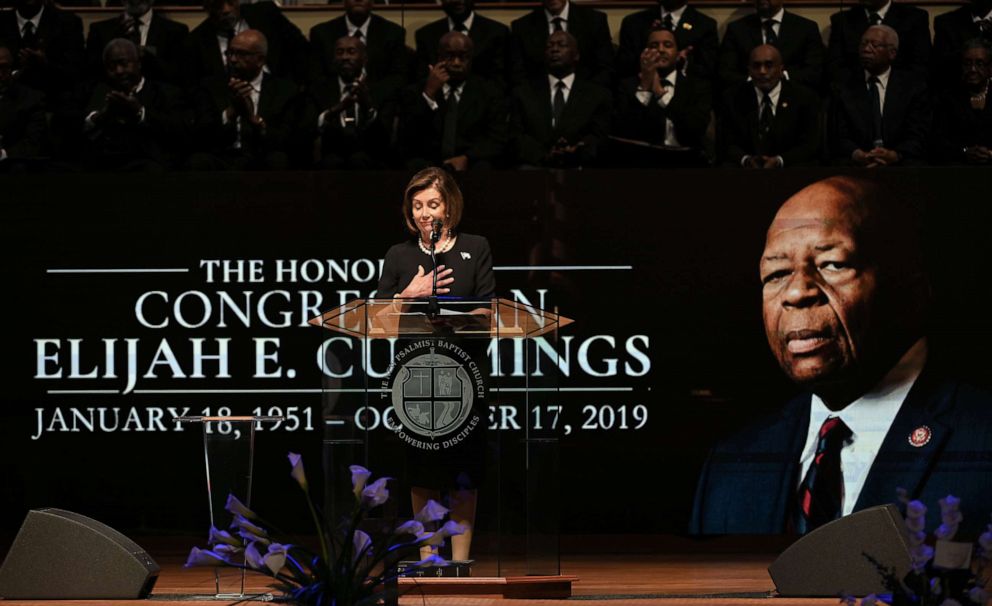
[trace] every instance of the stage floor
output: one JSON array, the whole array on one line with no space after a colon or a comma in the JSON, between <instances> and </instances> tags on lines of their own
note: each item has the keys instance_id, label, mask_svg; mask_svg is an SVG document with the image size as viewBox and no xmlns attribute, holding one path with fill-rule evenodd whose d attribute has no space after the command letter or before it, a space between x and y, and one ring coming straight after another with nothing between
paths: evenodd
<instances>
[{"instance_id":1,"label":"stage floor","mask_svg":"<svg viewBox=\"0 0 992 606\"><path fill-rule=\"evenodd\" d=\"M562 574L575 575L580 579L573 587L573 597L568 600L511 600L490 598L423 596L414 589L401 598L401 606L542 606L579 602L584 606L648 606L652 605L737 606L761 604L772 606L838 605L839 599L792 599L772 597L773 585L765 569L775 556L766 550L761 553L698 553L707 550L697 547L682 553L655 553L562 555ZM160 603L178 606L215 606L231 602L197 600L193 596L213 593L213 575L210 569L183 569L186 547L176 548L174 537L166 547L159 541L138 541L162 567L161 574L150 599L138 601L114 601L114 605L127 606ZM1 602L12 605L63 606L102 603L82 600L47 601L9 601ZM266 593L270 578L251 573L248 578L249 591Z\"/></svg>"}]
</instances>

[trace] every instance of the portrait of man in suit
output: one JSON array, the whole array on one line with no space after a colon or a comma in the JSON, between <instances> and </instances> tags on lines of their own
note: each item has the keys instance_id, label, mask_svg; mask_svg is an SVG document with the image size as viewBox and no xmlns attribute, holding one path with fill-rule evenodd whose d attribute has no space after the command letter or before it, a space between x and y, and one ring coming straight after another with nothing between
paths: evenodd
<instances>
[{"instance_id":1,"label":"portrait of man in suit","mask_svg":"<svg viewBox=\"0 0 992 606\"><path fill-rule=\"evenodd\" d=\"M189 31L186 26L165 17L153 10L153 0L124 0L124 13L108 19L94 22L90 25L86 43L87 53L87 65L91 79L100 80L104 70L102 53L107 44L114 39L121 38L131 40L140 50L143 75L151 79L178 85L182 84L180 64L183 44Z\"/></svg>"},{"instance_id":2,"label":"portrait of man in suit","mask_svg":"<svg viewBox=\"0 0 992 606\"><path fill-rule=\"evenodd\" d=\"M311 81L335 77L334 66L335 49L342 36L354 36L363 43L367 57L366 70L371 80L397 91L407 84L409 67L405 44L406 31L403 27L374 13L371 0L343 0L345 14L315 26L309 31L314 63L311 68Z\"/></svg>"},{"instance_id":3,"label":"portrait of man in suit","mask_svg":"<svg viewBox=\"0 0 992 606\"><path fill-rule=\"evenodd\" d=\"M841 176L815 182L787 199L770 223L759 265L764 326L768 344L781 370L803 391L779 412L740 431L712 449L698 484L691 531L702 534L808 532L841 516L869 507L896 501L899 489L929 505L950 494L961 498L964 517L960 537L982 531L992 507L992 396L950 377L930 358L926 333L931 289L921 249L920 220L910 204L873 181ZM940 524L940 509L930 508L927 524Z\"/></svg>"},{"instance_id":4,"label":"portrait of man in suit","mask_svg":"<svg viewBox=\"0 0 992 606\"><path fill-rule=\"evenodd\" d=\"M721 45L718 62L718 73L722 86L730 87L744 81L748 77L747 69L750 51L761 44L769 44L777 48L782 56L787 80L815 89L821 88L825 50L818 26L815 22L786 10L783 0L755 0L755 13L732 22L728 26Z\"/></svg>"},{"instance_id":5,"label":"portrait of man in suit","mask_svg":"<svg viewBox=\"0 0 992 606\"><path fill-rule=\"evenodd\" d=\"M671 30L674 34L681 53L678 68L701 78L710 79L715 75L718 46L717 22L688 4L687 0L659 0L658 7L645 9L628 15L622 20L619 35L619 47L617 53L617 73L621 78L636 75L639 70L639 57L646 44L649 33L656 25Z\"/></svg>"},{"instance_id":6,"label":"portrait of man in suit","mask_svg":"<svg viewBox=\"0 0 992 606\"><path fill-rule=\"evenodd\" d=\"M784 79L784 66L780 52L775 46L764 44L751 50L748 66L750 81L741 83L727 92L717 125L719 154L723 162L730 166L765 169L814 163L818 156L820 136L820 99L814 92L801 85Z\"/></svg>"},{"instance_id":7,"label":"portrait of man in suit","mask_svg":"<svg viewBox=\"0 0 992 606\"><path fill-rule=\"evenodd\" d=\"M831 107L830 131L831 141L831 156L836 164L851 164L862 167L888 166L921 162L925 155L925 147L930 125L930 105L925 81L912 71L895 68L895 60L901 51L901 41L896 31L884 24L866 29L859 46L861 71L853 74L836 90Z\"/></svg>"},{"instance_id":8,"label":"portrait of man in suit","mask_svg":"<svg viewBox=\"0 0 992 606\"><path fill-rule=\"evenodd\" d=\"M474 0L442 0L441 5L446 17L427 24L416 31L417 78L422 78L437 61L439 42L442 36L451 31L465 33L472 41L474 50L473 54L472 69L475 74L491 81L502 90L506 88L507 72L509 28L498 21L482 16L476 12Z\"/></svg>"}]
</instances>

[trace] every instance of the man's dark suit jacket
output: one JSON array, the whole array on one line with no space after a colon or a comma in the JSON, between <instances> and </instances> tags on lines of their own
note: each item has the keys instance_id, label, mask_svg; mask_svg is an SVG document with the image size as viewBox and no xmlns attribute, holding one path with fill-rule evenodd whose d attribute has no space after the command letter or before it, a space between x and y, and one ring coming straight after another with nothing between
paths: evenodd
<instances>
[{"instance_id":1,"label":"man's dark suit jacket","mask_svg":"<svg viewBox=\"0 0 992 606\"><path fill-rule=\"evenodd\" d=\"M929 73L931 44L928 12L917 7L892 2L882 23L893 28L899 35L899 49L893 66L911 71L924 79ZM853 73L861 73L859 54L860 39L870 25L864 7L857 6L835 13L830 18L831 28L827 51L827 74L832 84L842 84Z\"/></svg>"},{"instance_id":2,"label":"man's dark suit jacket","mask_svg":"<svg viewBox=\"0 0 992 606\"><path fill-rule=\"evenodd\" d=\"M240 155L260 158L271 152L291 152L289 146L297 142L297 120L300 113L298 87L290 80L266 74L263 78L257 111L266 124L264 137L252 137L252 129L246 129L242 135L242 147ZM201 150L216 154L230 151L236 140L237 134L235 122L222 123L222 113L232 103L226 75L204 81L197 98L197 133Z\"/></svg>"},{"instance_id":3,"label":"man's dark suit jacket","mask_svg":"<svg viewBox=\"0 0 992 606\"><path fill-rule=\"evenodd\" d=\"M33 66L23 70L19 80L24 85L47 94L49 105L58 97L72 90L80 80L80 74L85 62L83 28L81 19L73 13L62 10L53 5L45 5L37 32L41 46L44 50L48 61L46 66L42 67ZM18 54L21 48L21 37L14 10L0 11L0 40L12 53L16 69L22 68L18 63Z\"/></svg>"},{"instance_id":4,"label":"man's dark suit jacket","mask_svg":"<svg viewBox=\"0 0 992 606\"><path fill-rule=\"evenodd\" d=\"M613 87L613 48L606 13L570 2L567 30L577 41L580 54L580 60L577 72L581 77L609 88ZM543 8L538 8L512 22L510 47L511 69L511 84L518 85L528 80L545 74L545 49L549 35L548 22Z\"/></svg>"},{"instance_id":5,"label":"man's dark suit jacket","mask_svg":"<svg viewBox=\"0 0 992 606\"><path fill-rule=\"evenodd\" d=\"M981 30L972 18L973 14L969 5L965 5L954 10L937 16L934 21L933 60L933 71L931 81L940 88L956 84L961 74L960 60L965 41L981 37Z\"/></svg>"},{"instance_id":6,"label":"man's dark suit jacket","mask_svg":"<svg viewBox=\"0 0 992 606\"><path fill-rule=\"evenodd\" d=\"M170 167L189 150L184 148L192 125L192 113L186 103L181 90L169 84L156 82L146 78L142 90L135 95L145 108L145 120L141 123L110 123L83 134L84 140L84 162L93 169L111 169L120 167L134 161L149 161L164 167ZM82 120L92 112L101 110L111 89L106 83L101 82L93 86L87 105L76 128L83 130Z\"/></svg>"},{"instance_id":7,"label":"man's dark suit jacket","mask_svg":"<svg viewBox=\"0 0 992 606\"><path fill-rule=\"evenodd\" d=\"M853 510L896 502L898 488L905 488L913 499L919 499L928 506L927 527L932 529L941 523L937 500L951 494L960 498L964 516L960 536L974 538L987 523L992 500L992 396L960 382L937 376L926 369L911 389L882 444ZM769 534L785 532L796 506L800 470L799 461L808 431L811 395L805 394L790 401L781 412L742 431L713 448L699 479L690 530L694 534ZM908 438L915 429L925 426L933 432L930 441L922 447L913 447Z\"/></svg>"},{"instance_id":8,"label":"man's dark suit jacket","mask_svg":"<svg viewBox=\"0 0 992 606\"><path fill-rule=\"evenodd\" d=\"M814 164L819 156L821 123L820 114L821 100L815 92L801 85L783 79L776 110L762 155L781 156L785 167ZM758 129L760 110L753 83L745 82L726 92L717 123L718 155L721 161L733 166L740 166L743 156L759 154Z\"/></svg>"},{"instance_id":9,"label":"man's dark suit jacket","mask_svg":"<svg viewBox=\"0 0 992 606\"><path fill-rule=\"evenodd\" d=\"M187 26L167 18L157 12L153 12L144 49L142 53L142 74L151 80L162 81L178 85L182 84L181 73L181 61L183 44L189 33ZM86 43L89 78L95 82L104 78L104 70L102 56L105 46L113 39L123 37L121 15L110 19L95 22L90 25Z\"/></svg>"},{"instance_id":10,"label":"man's dark suit jacket","mask_svg":"<svg viewBox=\"0 0 992 606\"><path fill-rule=\"evenodd\" d=\"M969 92L959 87L943 92L938 99L934 111L934 124L932 133L931 148L934 160L941 163L958 164L965 164L964 147L979 145L992 149L992 104L987 101L984 110L977 112L971 108Z\"/></svg>"},{"instance_id":11,"label":"man's dark suit jacket","mask_svg":"<svg viewBox=\"0 0 992 606\"><path fill-rule=\"evenodd\" d=\"M241 5L241 16L251 29L259 30L266 36L269 48L266 64L273 75L291 79L298 84L305 82L308 72L309 44L298 28L288 20L273 1ZM225 74L226 63L220 52L215 29L208 19L192 30L186 40L183 63L183 76L189 86L195 86L205 79Z\"/></svg>"},{"instance_id":12,"label":"man's dark suit jacket","mask_svg":"<svg viewBox=\"0 0 992 606\"><path fill-rule=\"evenodd\" d=\"M570 161L577 166L592 166L596 163L600 146L610 134L612 97L609 91L595 83L576 77L559 124L552 127L552 99L548 75L543 76L515 89L513 93L513 108L511 112L510 134L517 164L533 166L549 166L549 153L552 147L562 137L571 145L581 144L577 151L577 157Z\"/></svg>"},{"instance_id":13,"label":"man's dark suit jacket","mask_svg":"<svg viewBox=\"0 0 992 606\"><path fill-rule=\"evenodd\" d=\"M405 41L406 32L404 28L378 15L370 14L365 42L367 50L367 61L366 70L370 80L397 91L407 84L409 69L409 63ZM346 17L344 15L315 26L310 30L310 42L314 60L311 72L311 82L326 78L336 83L336 75L333 67L334 51L337 40L348 35Z\"/></svg>"},{"instance_id":14,"label":"man's dark suit jacket","mask_svg":"<svg viewBox=\"0 0 992 606\"><path fill-rule=\"evenodd\" d=\"M506 88L506 67L508 56L509 28L497 21L484 17L476 12L468 34L473 43L473 53L472 70L473 74L489 79L502 90ZM426 76L429 66L436 63L440 37L449 32L447 16L420 28L415 32L417 63L417 80Z\"/></svg>"},{"instance_id":15,"label":"man's dark suit jacket","mask_svg":"<svg viewBox=\"0 0 992 606\"><path fill-rule=\"evenodd\" d=\"M821 88L825 51L818 25L813 21L785 11L780 24L776 46L780 52L791 82L802 84L815 90ZM719 76L722 86L731 87L745 81L748 76L747 67L751 50L763 43L761 18L755 13L737 20L728 25L719 54Z\"/></svg>"},{"instance_id":16,"label":"man's dark suit jacket","mask_svg":"<svg viewBox=\"0 0 992 606\"><path fill-rule=\"evenodd\" d=\"M45 112L44 95L40 92L14 82L0 96L0 148L5 149L10 160L35 158L41 155L45 142L47 130ZM0 163L0 169L4 164Z\"/></svg>"},{"instance_id":17,"label":"man's dark suit jacket","mask_svg":"<svg viewBox=\"0 0 992 606\"><path fill-rule=\"evenodd\" d=\"M307 127L315 137L320 139L321 158L327 165L346 167L350 166L350 159L360 153L376 166L385 165L396 109L396 93L391 84L384 84L371 80L367 81L371 106L376 111L361 110L358 127L346 129L341 125L340 116L330 118L322 131L316 130L320 114L340 101L341 92L337 77L315 81L310 88L311 104Z\"/></svg>"},{"instance_id":18,"label":"man's dark suit jacket","mask_svg":"<svg viewBox=\"0 0 992 606\"><path fill-rule=\"evenodd\" d=\"M458 104L456 140L454 156L467 155L471 166L478 161L495 162L503 157L507 136L507 113L504 93L491 82L481 77L473 75L466 81ZM438 163L444 160L441 151L446 104L443 98L438 101L438 110L432 110L424 98L422 92L424 87L421 83L407 88L403 93L398 137L404 156Z\"/></svg>"},{"instance_id":19,"label":"man's dark suit jacket","mask_svg":"<svg viewBox=\"0 0 992 606\"><path fill-rule=\"evenodd\" d=\"M689 56L689 73L705 79L711 79L716 72L718 40L716 20L687 5L674 32L679 49L694 48ZM636 75L639 70L640 55L646 47L649 33L653 23L661 19L660 8L655 7L636 12L625 17L621 22L619 48L617 54L617 74L622 78Z\"/></svg>"},{"instance_id":20,"label":"man's dark suit jacket","mask_svg":"<svg viewBox=\"0 0 992 606\"><path fill-rule=\"evenodd\" d=\"M884 146L897 152L903 157L903 163L919 162L925 155L925 143L928 136L931 120L929 99L925 83L913 74L893 69L890 74L882 115ZM849 163L853 152L857 149L868 151L874 147L872 139L870 99L862 71L848 80L835 94L830 105L831 116L829 125L831 156L836 162Z\"/></svg>"},{"instance_id":21,"label":"man's dark suit jacket","mask_svg":"<svg viewBox=\"0 0 992 606\"><path fill-rule=\"evenodd\" d=\"M636 96L639 78L627 78L622 82L616 97L615 125L614 134L620 137L642 141L657 145L664 145L666 130L666 119L672 121L676 138L681 146L702 150L703 139L710 120L712 97L711 89L705 81L678 73L675 82L675 92L667 106L662 108L653 97L645 107Z\"/></svg>"}]
</instances>

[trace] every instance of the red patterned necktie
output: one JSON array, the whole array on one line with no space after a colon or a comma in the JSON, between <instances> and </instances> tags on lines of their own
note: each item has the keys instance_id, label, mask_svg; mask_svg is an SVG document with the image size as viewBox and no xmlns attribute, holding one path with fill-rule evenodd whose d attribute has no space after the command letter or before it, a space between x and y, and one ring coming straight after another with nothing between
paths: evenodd
<instances>
[{"instance_id":1,"label":"red patterned necktie","mask_svg":"<svg viewBox=\"0 0 992 606\"><path fill-rule=\"evenodd\" d=\"M821 425L818 434L815 456L800 486L798 493L798 510L796 529L802 535L822 525L839 517L842 513L843 481L840 456L842 447L853 434L839 417L830 417Z\"/></svg>"}]
</instances>

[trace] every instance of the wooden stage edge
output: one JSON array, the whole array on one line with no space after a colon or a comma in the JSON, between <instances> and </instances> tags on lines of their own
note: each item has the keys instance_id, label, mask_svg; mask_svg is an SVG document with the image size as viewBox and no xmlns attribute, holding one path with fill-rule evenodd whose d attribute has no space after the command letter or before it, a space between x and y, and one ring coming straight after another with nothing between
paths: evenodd
<instances>
[{"instance_id":1,"label":"wooden stage edge","mask_svg":"<svg viewBox=\"0 0 992 606\"><path fill-rule=\"evenodd\" d=\"M582 606L822 606L839 604L839 598L799 599L774 597L773 586L766 569L782 547L750 540L719 541L653 540L645 535L618 537L589 537L579 550L563 541L561 576L539 588L547 593L534 592L534 585L541 586L540 577L509 577L492 582L493 568L487 569L483 556L478 559L479 576L462 579L410 578L402 586L401 606L576 606L577 601ZM212 606L250 602L208 600L201 597L214 593L213 569L203 568L184 569L183 563L190 547L202 543L199 539L174 537L164 538L135 538L161 566L161 573L149 599L108 601L64 600L0 600L0 606L90 606L96 604L110 604L114 606ZM270 578L260 574L249 574L245 591L250 594L271 593ZM653 551L646 549L651 543L657 548ZM457 596L450 593L452 589L459 589ZM530 595L532 599L521 599L521 595Z\"/></svg>"}]
</instances>

